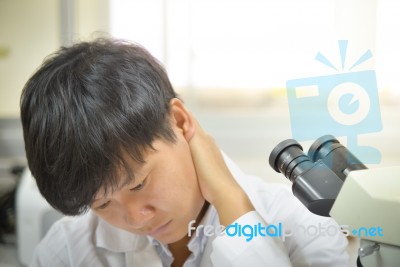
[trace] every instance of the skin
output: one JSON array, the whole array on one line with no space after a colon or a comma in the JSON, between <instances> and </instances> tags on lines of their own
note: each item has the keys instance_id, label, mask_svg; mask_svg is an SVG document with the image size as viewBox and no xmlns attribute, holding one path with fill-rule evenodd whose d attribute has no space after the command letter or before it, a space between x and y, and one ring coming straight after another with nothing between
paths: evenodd
<instances>
[{"instance_id":1,"label":"skin","mask_svg":"<svg viewBox=\"0 0 400 267\"><path fill-rule=\"evenodd\" d=\"M170 103L170 113L169 117L174 133L178 139L174 144L163 140L156 140L153 144L154 150L146 151L144 157L145 163L140 165L129 157L125 158L135 172L135 179L120 189L106 194L102 191L98 193L91 207L94 212L109 223L115 226L137 234L150 235L161 242L168 245L175 259L173 266L181 266L190 254L186 246L189 240L187 230L187 226L191 220L200 221L204 213L204 203L211 203L217 210L221 225L228 225L244 214L254 209L246 194L236 182L229 171L215 142L208 134L204 132L196 120L179 99L172 99Z\"/></svg>"}]
</instances>

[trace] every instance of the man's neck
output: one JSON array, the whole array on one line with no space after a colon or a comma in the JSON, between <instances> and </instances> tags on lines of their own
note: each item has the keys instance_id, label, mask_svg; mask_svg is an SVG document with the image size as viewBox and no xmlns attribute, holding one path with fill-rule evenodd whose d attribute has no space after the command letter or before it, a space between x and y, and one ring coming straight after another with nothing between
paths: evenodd
<instances>
[{"instance_id":1,"label":"man's neck","mask_svg":"<svg viewBox=\"0 0 400 267\"><path fill-rule=\"evenodd\" d=\"M191 253L187 246L190 240L190 239L189 235L185 235L182 239L176 242L169 244L168 247L174 258L174 260L172 264L172 267L181 267L190 255ZM198 223L202 220L209 207L209 203L205 201L205 202L201 210L196 219L196 225L195 225L197 228Z\"/></svg>"},{"instance_id":2,"label":"man's neck","mask_svg":"<svg viewBox=\"0 0 400 267\"><path fill-rule=\"evenodd\" d=\"M190 237L186 236L185 237L178 241L174 243L168 245L169 249L172 254L174 258L174 260L171 266L174 267L179 267L183 266L184 262L187 260L191 253L188 248L187 245L189 241Z\"/></svg>"}]
</instances>

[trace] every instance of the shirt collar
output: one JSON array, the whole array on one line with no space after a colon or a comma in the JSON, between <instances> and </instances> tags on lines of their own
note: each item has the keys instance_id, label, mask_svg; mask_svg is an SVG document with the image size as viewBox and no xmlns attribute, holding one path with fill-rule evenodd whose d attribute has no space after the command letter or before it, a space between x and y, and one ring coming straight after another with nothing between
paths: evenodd
<instances>
[{"instance_id":1,"label":"shirt collar","mask_svg":"<svg viewBox=\"0 0 400 267\"><path fill-rule=\"evenodd\" d=\"M202 227L198 229L196 228L193 233L192 237L188 243L188 247L190 251L195 254L199 253L203 251L206 243L209 238L215 238L215 236L213 236L205 235L204 231L204 227ZM204 216L198 225L204 225L202 226L210 225L217 226L216 223L217 225L219 221L218 219L216 210L214 206L210 205Z\"/></svg>"},{"instance_id":2,"label":"shirt collar","mask_svg":"<svg viewBox=\"0 0 400 267\"><path fill-rule=\"evenodd\" d=\"M146 249L146 248L150 242L149 237L132 233L115 227L111 225L93 213L92 216L98 217L97 222L97 227L94 227L94 242L96 247L100 247L106 249L110 251L117 252L140 251Z\"/></svg>"},{"instance_id":3,"label":"shirt collar","mask_svg":"<svg viewBox=\"0 0 400 267\"><path fill-rule=\"evenodd\" d=\"M198 229L194 230L193 234L187 246L192 253L189 259L192 258L195 260L203 253L205 246L210 237L214 240L215 236L211 236L205 235L204 231L204 227L199 227ZM168 246L163 244L157 240L152 238L152 243L158 253L165 263L172 262L172 255L168 248ZM216 226L219 222L216 210L211 204L207 210L205 214L198 225L211 225Z\"/></svg>"},{"instance_id":4,"label":"shirt collar","mask_svg":"<svg viewBox=\"0 0 400 267\"><path fill-rule=\"evenodd\" d=\"M117 252L140 251L146 248L150 241L155 247L159 247L158 251L160 254L162 250L167 255L171 255L167 247L151 237L136 234L114 227L96 215L90 212L89 216L95 217L91 223L97 223L97 225L94 229L94 240L96 247L100 247L112 251ZM204 234L204 227L200 227L199 229L194 231L193 235L188 244L189 250L196 254L202 251L209 237ZM217 213L214 207L210 204L204 216L198 225L214 225L218 222Z\"/></svg>"}]
</instances>

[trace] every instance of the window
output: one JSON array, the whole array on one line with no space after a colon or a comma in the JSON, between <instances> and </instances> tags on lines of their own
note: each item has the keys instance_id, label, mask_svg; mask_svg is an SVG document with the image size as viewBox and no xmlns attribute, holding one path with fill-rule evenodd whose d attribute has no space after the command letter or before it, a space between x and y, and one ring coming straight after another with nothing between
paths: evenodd
<instances>
[{"instance_id":1,"label":"window","mask_svg":"<svg viewBox=\"0 0 400 267\"><path fill-rule=\"evenodd\" d=\"M341 66L337 41L344 36L349 38L349 60L358 57L369 48L373 49L374 62L368 66L377 69L378 83L391 88L398 87L396 64L400 58L399 46L400 42L394 31L400 24L400 4L392 0L359 1L351 2L340 0L308 0L304 1L282 0L278 1L258 0L188 0L110 0L111 12L111 34L117 37L130 39L143 45L153 53L166 67L172 82L179 92L190 91L199 94L224 92L225 98L244 93L244 95L281 91L286 87L286 81L291 79L332 74L333 70L314 60L316 53L321 52L337 66ZM349 27L353 26L353 32L349 35L344 34ZM371 12L375 14L377 21L369 16ZM365 21L368 25L363 27Z\"/></svg>"},{"instance_id":2,"label":"window","mask_svg":"<svg viewBox=\"0 0 400 267\"><path fill-rule=\"evenodd\" d=\"M400 57L400 38L397 32L400 27L400 2L395 0L379 0L379 3L377 11L377 52L376 69L378 82L381 88L380 89L387 92L388 91L398 97L400 96L400 82L399 77L400 71L399 67Z\"/></svg>"}]
</instances>

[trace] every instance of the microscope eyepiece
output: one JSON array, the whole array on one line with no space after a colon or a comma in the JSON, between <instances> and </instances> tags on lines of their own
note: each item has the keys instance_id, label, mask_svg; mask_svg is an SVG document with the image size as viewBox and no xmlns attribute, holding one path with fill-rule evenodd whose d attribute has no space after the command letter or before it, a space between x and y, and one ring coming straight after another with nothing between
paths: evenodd
<instances>
[{"instance_id":1,"label":"microscope eyepiece","mask_svg":"<svg viewBox=\"0 0 400 267\"><path fill-rule=\"evenodd\" d=\"M350 171L362 169L367 169L357 158L332 135L326 135L317 139L311 146L308 155L305 154L301 145L294 139L288 139L281 142L271 151L269 158L269 165L276 171L281 173L292 182L292 189L295 196L311 211L316 214L324 216L329 216L329 212L345 179Z\"/></svg>"},{"instance_id":2,"label":"microscope eyepiece","mask_svg":"<svg viewBox=\"0 0 400 267\"><path fill-rule=\"evenodd\" d=\"M299 174L312 167L313 164L308 157L304 154L302 146L295 140L291 139L283 141L276 146L271 153L269 159L269 164L276 172L280 172L285 175L286 178L293 182Z\"/></svg>"}]
</instances>

